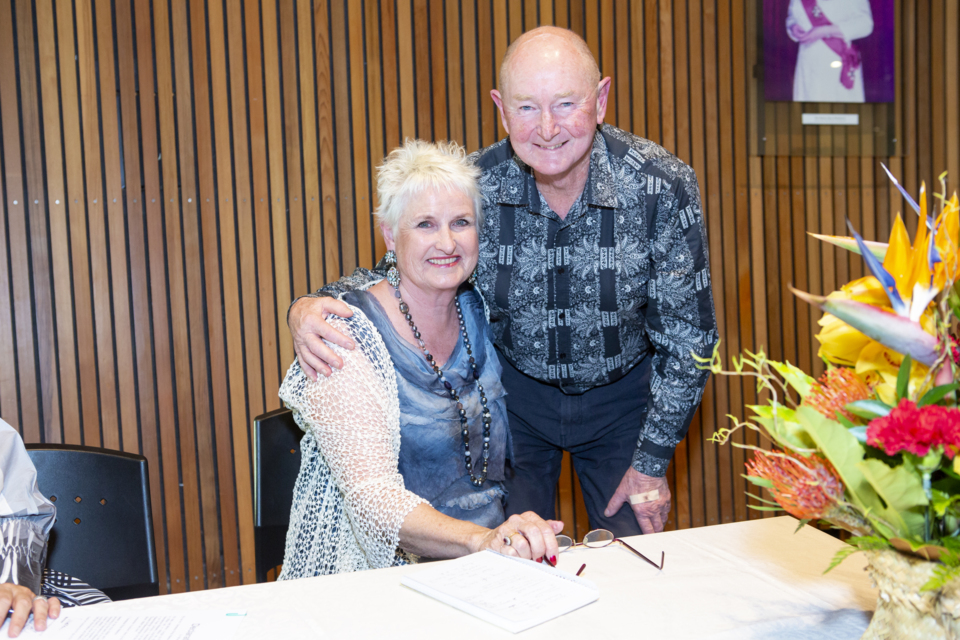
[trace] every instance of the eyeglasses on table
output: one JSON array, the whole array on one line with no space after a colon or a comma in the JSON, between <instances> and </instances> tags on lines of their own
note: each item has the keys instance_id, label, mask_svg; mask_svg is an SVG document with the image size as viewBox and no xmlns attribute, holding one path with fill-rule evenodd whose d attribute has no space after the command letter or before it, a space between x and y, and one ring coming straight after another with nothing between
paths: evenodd
<instances>
[{"instance_id":1,"label":"eyeglasses on table","mask_svg":"<svg viewBox=\"0 0 960 640\"><path fill-rule=\"evenodd\" d=\"M664 564L665 552L661 552L661 560L659 565L638 551L622 540L617 538L611 531L603 529L597 529L587 533L581 543L577 543L570 537L562 534L556 536L560 553L565 552L575 547L582 546L589 548L603 548L618 543L657 569L662 570ZM585 565L579 570L577 576L583 569Z\"/></svg>"}]
</instances>

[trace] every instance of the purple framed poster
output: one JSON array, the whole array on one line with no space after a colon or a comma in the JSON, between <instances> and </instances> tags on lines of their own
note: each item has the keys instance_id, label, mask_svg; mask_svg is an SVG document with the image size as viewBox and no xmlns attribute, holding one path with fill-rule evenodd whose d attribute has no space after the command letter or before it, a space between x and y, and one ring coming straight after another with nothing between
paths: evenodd
<instances>
[{"instance_id":1,"label":"purple framed poster","mask_svg":"<svg viewBox=\"0 0 960 640\"><path fill-rule=\"evenodd\" d=\"M825 102L893 102L895 98L894 72L895 68L894 0L763 0L764 82L764 92L766 101Z\"/></svg>"}]
</instances>

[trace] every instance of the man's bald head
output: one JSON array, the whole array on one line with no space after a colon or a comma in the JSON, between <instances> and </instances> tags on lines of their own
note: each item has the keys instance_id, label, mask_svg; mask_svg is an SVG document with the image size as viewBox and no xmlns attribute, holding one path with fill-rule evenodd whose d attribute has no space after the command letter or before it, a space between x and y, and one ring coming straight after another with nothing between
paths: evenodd
<instances>
[{"instance_id":1,"label":"man's bald head","mask_svg":"<svg viewBox=\"0 0 960 640\"><path fill-rule=\"evenodd\" d=\"M579 69L591 86L595 86L600 82L601 74L596 61L586 42L573 31L553 26L543 26L524 33L508 47L499 70L498 88L505 96L512 65L517 64L525 64L550 63L550 61L563 59L568 62L578 62Z\"/></svg>"}]
</instances>

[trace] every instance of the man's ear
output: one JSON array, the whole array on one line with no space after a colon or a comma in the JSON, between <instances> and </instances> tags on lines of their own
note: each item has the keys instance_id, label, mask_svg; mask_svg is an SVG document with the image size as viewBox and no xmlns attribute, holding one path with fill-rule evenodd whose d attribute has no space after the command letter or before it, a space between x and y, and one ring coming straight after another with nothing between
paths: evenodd
<instances>
[{"instance_id":1,"label":"man's ear","mask_svg":"<svg viewBox=\"0 0 960 640\"><path fill-rule=\"evenodd\" d=\"M396 245L393 231L390 226L385 223L380 224L381 231L384 237L385 245L388 250L395 250Z\"/></svg>"},{"instance_id":2,"label":"man's ear","mask_svg":"<svg viewBox=\"0 0 960 640\"><path fill-rule=\"evenodd\" d=\"M610 91L611 81L611 77L607 77L602 79L598 86L597 105L597 124L599 125L603 123L607 107L609 91Z\"/></svg>"},{"instance_id":3,"label":"man's ear","mask_svg":"<svg viewBox=\"0 0 960 640\"><path fill-rule=\"evenodd\" d=\"M495 103L499 112L504 129L508 135L510 133L508 124L505 115L503 98L499 91L493 88L490 93L492 99Z\"/></svg>"}]
</instances>

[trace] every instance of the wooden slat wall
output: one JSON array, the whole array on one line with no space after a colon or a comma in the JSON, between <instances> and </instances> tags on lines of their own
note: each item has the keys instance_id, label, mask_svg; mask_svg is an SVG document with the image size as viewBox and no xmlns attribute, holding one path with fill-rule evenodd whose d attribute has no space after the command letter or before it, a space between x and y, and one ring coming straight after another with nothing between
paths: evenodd
<instances>
[{"instance_id":1,"label":"wooden slat wall","mask_svg":"<svg viewBox=\"0 0 960 640\"><path fill-rule=\"evenodd\" d=\"M504 134L489 96L507 43L536 24L557 24L582 33L613 83L607 121L665 145L698 171L706 213L723 357L763 344L771 355L820 370L813 333L819 314L792 299L786 284L824 293L864 271L852 256L808 241L805 231L841 232L847 216L869 237L884 238L901 204L878 167L884 160L912 192L948 169L951 193L960 178L960 8L957 0L897 0L897 133L902 156L857 157L874 142L842 131L770 128L799 107L765 104L763 113L778 149L848 149L849 157L750 156L754 89L750 64L757 41L754 0L10 0L0 0L0 414L30 441L81 443L139 452L149 459L159 562L169 592L252 582L253 555L250 423L255 415L280 406L275 392L293 354L284 316L291 297L375 260L384 249L371 219L375 165L407 136L457 139L473 151ZM705 442L718 424L756 399L751 384L714 379L669 472L676 500L669 527L687 528L755 517L747 508L740 451ZM581 534L588 526L574 476L566 464L559 499L561 516Z\"/></svg>"}]
</instances>

